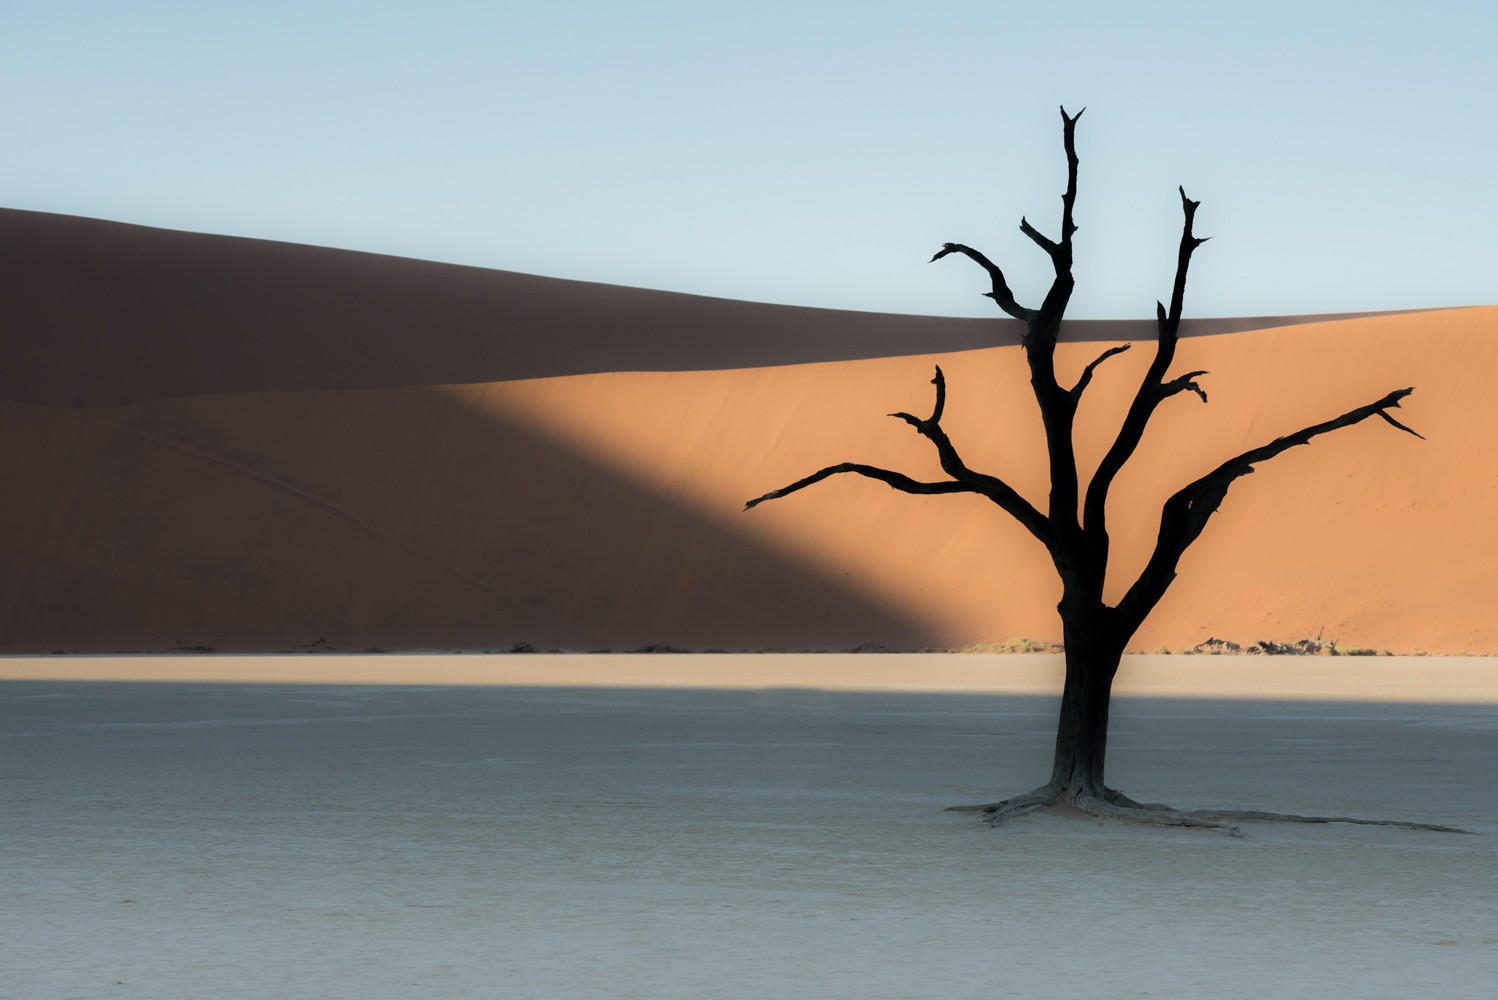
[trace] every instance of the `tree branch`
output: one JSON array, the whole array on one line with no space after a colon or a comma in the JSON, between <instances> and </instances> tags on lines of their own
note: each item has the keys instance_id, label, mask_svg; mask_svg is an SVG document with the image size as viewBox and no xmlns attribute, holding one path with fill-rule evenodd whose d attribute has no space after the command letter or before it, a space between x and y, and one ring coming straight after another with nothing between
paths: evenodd
<instances>
[{"instance_id":1,"label":"tree branch","mask_svg":"<svg viewBox=\"0 0 1498 1000\"><path fill-rule=\"evenodd\" d=\"M945 382L943 372L937 364L931 384L936 385L936 397L932 415L928 421L922 421L905 412L897 412L889 415L904 420L920 432L925 433L923 428L927 424L934 425L938 424L943 414L945 402Z\"/></svg>"},{"instance_id":2,"label":"tree branch","mask_svg":"<svg viewBox=\"0 0 1498 1000\"><path fill-rule=\"evenodd\" d=\"M1108 349L1092 362L1087 365L1077 383L1070 391L1075 400L1079 400L1084 390L1091 380L1095 369L1109 358L1127 351L1133 345L1126 343Z\"/></svg>"},{"instance_id":3,"label":"tree branch","mask_svg":"<svg viewBox=\"0 0 1498 1000\"><path fill-rule=\"evenodd\" d=\"M1074 129L1082 113L1070 117L1062 107L1063 137L1068 166L1067 185L1062 197L1063 209L1060 241L1051 241L1022 218L1020 229L1051 257L1055 277L1040 307L1029 317L1023 343L1032 387L1045 431L1051 487L1047 509L1050 535L1060 544L1073 549L1081 534L1077 515L1078 488L1073 431L1077 397L1057 383L1054 353L1061 325L1075 282L1072 273L1072 236L1076 229L1073 213L1077 190L1078 161ZM1072 565L1077 561L1068 555L1061 561Z\"/></svg>"},{"instance_id":4,"label":"tree branch","mask_svg":"<svg viewBox=\"0 0 1498 1000\"><path fill-rule=\"evenodd\" d=\"M854 473L883 482L897 490L913 494L944 494L976 491L967 484L954 481L931 483L916 481L902 474L876 467L854 463L841 463L820 470L781 489L772 491L747 502L744 507L746 511L766 501L780 498L815 484L834 475L845 473Z\"/></svg>"},{"instance_id":5,"label":"tree branch","mask_svg":"<svg viewBox=\"0 0 1498 1000\"><path fill-rule=\"evenodd\" d=\"M1204 403L1208 402L1208 397L1203 387L1194 379L1198 376L1208 374L1207 370L1197 370L1179 376L1171 381L1160 386L1160 399L1163 400L1184 391L1191 391L1196 393Z\"/></svg>"},{"instance_id":6,"label":"tree branch","mask_svg":"<svg viewBox=\"0 0 1498 1000\"><path fill-rule=\"evenodd\" d=\"M1398 422L1385 411L1399 407L1401 400L1414 392L1412 387L1391 392L1375 402L1356 408L1330 420L1304 428L1232 458L1175 493L1165 502L1155 549L1147 566L1119 604L1118 610L1127 627L1140 623L1159 601L1174 578L1179 559L1201 533L1210 518L1218 509L1232 483L1237 479L1253 472L1256 464L1272 458L1295 446L1308 444L1312 438L1359 422L1371 416L1378 416L1402 430L1419 437L1418 433Z\"/></svg>"},{"instance_id":7,"label":"tree branch","mask_svg":"<svg viewBox=\"0 0 1498 1000\"><path fill-rule=\"evenodd\" d=\"M924 422L908 413L898 412L889 415L909 424L935 446L943 470L956 481L963 483L973 491L985 496L1012 516L1033 535L1049 548L1051 544L1050 523L1031 504L1006 483L994 476L976 472L967 467L939 423L945 405L945 381L941 368L937 365L932 383L936 386L936 401L932 417Z\"/></svg>"},{"instance_id":8,"label":"tree branch","mask_svg":"<svg viewBox=\"0 0 1498 1000\"><path fill-rule=\"evenodd\" d=\"M1171 306L1169 314L1172 336L1177 332L1183 309L1184 294L1190 258L1195 249L1211 237L1195 237L1192 232L1195 212L1200 205L1200 201L1193 201L1186 196L1183 186L1178 186L1185 218L1182 238L1178 250L1178 264L1172 292Z\"/></svg>"},{"instance_id":9,"label":"tree branch","mask_svg":"<svg viewBox=\"0 0 1498 1000\"><path fill-rule=\"evenodd\" d=\"M1383 410L1378 410L1377 415L1396 428L1406 432L1422 440L1426 440L1425 437L1399 421ZM1394 405L1398 405L1397 401Z\"/></svg>"},{"instance_id":10,"label":"tree branch","mask_svg":"<svg viewBox=\"0 0 1498 1000\"><path fill-rule=\"evenodd\" d=\"M1156 353L1137 390L1115 440L1105 454L1088 486L1083 503L1083 530L1090 549L1106 560L1108 544L1106 524L1106 501L1112 482L1139 445L1147 425L1159 403L1177 393L1189 389L1206 399L1205 391L1192 380L1205 372L1193 372L1166 385L1163 380L1173 360L1177 344L1189 263L1196 248L1206 241L1193 234L1194 215L1200 203L1189 199L1179 186L1184 218L1170 308L1157 301L1157 336Z\"/></svg>"},{"instance_id":11,"label":"tree branch","mask_svg":"<svg viewBox=\"0 0 1498 1000\"><path fill-rule=\"evenodd\" d=\"M1069 258L1072 236L1077 230L1073 217L1073 212L1077 190L1078 159L1075 147L1075 127L1080 118L1085 112L1085 107L1074 116L1068 116L1063 105L1060 109L1064 124L1064 144L1068 161L1068 185L1063 197L1062 243L1065 247Z\"/></svg>"},{"instance_id":12,"label":"tree branch","mask_svg":"<svg viewBox=\"0 0 1498 1000\"><path fill-rule=\"evenodd\" d=\"M1060 245L1042 234L1037 230L1022 216L1020 227L1021 231L1034 242L1054 260L1060 249Z\"/></svg>"},{"instance_id":13,"label":"tree branch","mask_svg":"<svg viewBox=\"0 0 1498 1000\"><path fill-rule=\"evenodd\" d=\"M932 257L930 262L934 262L952 253L961 253L975 261L989 273L992 283L992 291L983 294L994 299L1001 309L1010 316L1028 322L1034 315L1034 310L1019 305L1008 285L1000 268L980 252L963 244L951 243L944 243L943 248Z\"/></svg>"},{"instance_id":14,"label":"tree branch","mask_svg":"<svg viewBox=\"0 0 1498 1000\"><path fill-rule=\"evenodd\" d=\"M1052 543L1049 521L1011 487L998 478L968 469L939 423L944 411L946 392L944 373L937 365L932 383L936 388L936 397L931 418L924 420L906 412L888 414L906 422L935 445L942 468L952 478L950 482L928 483L914 480L902 474L870 466L853 463L843 463L825 468L780 490L772 491L748 502L744 509L748 510L767 500L776 499L812 485L836 474L851 472L882 481L898 490L915 494L975 493L984 496L1008 513L1049 549Z\"/></svg>"},{"instance_id":15,"label":"tree branch","mask_svg":"<svg viewBox=\"0 0 1498 1000\"><path fill-rule=\"evenodd\" d=\"M1072 267L1072 236L1077 228L1074 217L1079 162L1075 144L1075 127L1086 108L1071 117L1062 106L1064 145L1068 163L1067 189L1063 194L1062 233L1060 241L1054 241L1042 234L1022 216L1020 227L1022 232L1042 249L1052 261L1056 278L1039 311L1023 307L1017 302L1000 269L979 252L962 244L947 243L930 259L934 261L951 253L963 253L988 270L994 289L984 295L994 299L1005 313L1030 325L1032 337L1053 341L1073 286Z\"/></svg>"},{"instance_id":16,"label":"tree branch","mask_svg":"<svg viewBox=\"0 0 1498 1000\"><path fill-rule=\"evenodd\" d=\"M1059 326L1074 286L1072 273L1073 249L1072 237L1077 228L1074 218L1079 160L1076 152L1075 127L1085 109L1070 117L1062 106L1060 111L1063 122L1063 141L1068 164L1067 187L1062 196L1063 206L1060 241L1053 241L1041 234L1022 217L1021 230L1048 254L1052 262L1055 276L1050 289L1030 325L1030 339L1038 344L1052 344L1059 333Z\"/></svg>"}]
</instances>

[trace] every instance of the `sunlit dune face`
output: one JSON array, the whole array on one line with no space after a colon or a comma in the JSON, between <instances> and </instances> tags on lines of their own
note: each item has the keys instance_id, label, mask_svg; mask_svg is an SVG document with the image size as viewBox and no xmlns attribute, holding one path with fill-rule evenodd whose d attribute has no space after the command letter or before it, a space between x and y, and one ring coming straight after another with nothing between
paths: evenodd
<instances>
[{"instance_id":1,"label":"sunlit dune face","mask_svg":"<svg viewBox=\"0 0 1498 1000\"><path fill-rule=\"evenodd\" d=\"M1208 405L1188 393L1161 407L1136 457L1117 480L1108 511L1113 544L1108 596L1117 599L1147 559L1164 497L1229 456L1411 384L1417 388L1400 415L1428 438L1423 443L1374 419L1289 451L1238 482L1204 536L1182 562L1178 583L1136 639L1137 648L1192 645L1209 636L1289 639L1321 632L1348 645L1459 651L1498 648L1498 634L1481 607L1498 593L1498 534L1498 479L1481 429L1493 426L1498 404L1480 381L1498 360L1497 310L1478 309L1330 323L1183 340L1175 369L1207 369ZM1017 347L943 355L712 372L607 374L450 388L465 403L528 424L665 495L936 622L952 644L1057 636L1055 576L1041 547L984 499L961 496L914 497L847 475L745 513L743 501L840 461L864 461L930 480L943 478L929 445L887 412L930 412L932 365L942 364L949 388L944 426L970 466L1001 476L1042 509L1048 496L1042 431ZM1084 482L1105 450L1154 347L1142 342L1101 369L1079 410L1075 440ZM1063 344L1058 353L1059 377L1067 384L1106 344Z\"/></svg>"}]
</instances>

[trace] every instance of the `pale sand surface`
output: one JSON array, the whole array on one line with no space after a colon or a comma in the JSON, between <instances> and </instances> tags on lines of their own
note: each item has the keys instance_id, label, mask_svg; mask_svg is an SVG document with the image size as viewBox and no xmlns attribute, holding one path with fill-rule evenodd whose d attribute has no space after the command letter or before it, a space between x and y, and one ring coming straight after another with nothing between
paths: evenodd
<instances>
[{"instance_id":1,"label":"pale sand surface","mask_svg":"<svg viewBox=\"0 0 1498 1000\"><path fill-rule=\"evenodd\" d=\"M1135 795L1181 804L1369 814L1460 824L1476 837L1339 826L1246 826L1244 840L1039 814L993 830L941 807L1025 788L1047 770L1056 702L1053 696L767 689L751 691L573 687L475 687L9 681L0 683L0 900L4 996L150 998L309 996L336 998L683 998L1210 997L1488 998L1498 969L1498 720L1491 705L1121 697L1115 707L1109 780Z\"/></svg>"},{"instance_id":2,"label":"pale sand surface","mask_svg":"<svg viewBox=\"0 0 1498 1000\"><path fill-rule=\"evenodd\" d=\"M0 657L0 680L122 681L293 684L529 686L737 689L804 688L821 690L1043 694L1060 692L1064 664L1059 654L766 654L550 654L500 655L262 656ZM1187 656L1128 655L1114 686L1120 696L1498 704L1498 659L1476 657Z\"/></svg>"}]
</instances>

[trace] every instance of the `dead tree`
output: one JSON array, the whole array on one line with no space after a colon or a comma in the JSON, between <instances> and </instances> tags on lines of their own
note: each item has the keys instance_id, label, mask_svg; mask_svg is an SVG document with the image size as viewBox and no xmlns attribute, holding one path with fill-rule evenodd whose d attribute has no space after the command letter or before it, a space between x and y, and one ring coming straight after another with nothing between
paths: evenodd
<instances>
[{"instance_id":1,"label":"dead tree","mask_svg":"<svg viewBox=\"0 0 1498 1000\"><path fill-rule=\"evenodd\" d=\"M1002 311L1026 324L1022 344L1044 429L1049 459L1050 494L1044 513L999 478L969 468L941 425L947 387L940 366L935 371L935 404L925 420L906 412L892 413L933 444L947 479L925 483L894 471L857 463L835 464L748 502L746 510L844 473L858 474L911 494L976 493L989 499L1046 547L1063 587L1058 609L1063 627L1065 677L1051 778L1027 794L993 803L952 808L985 813L993 823L1064 800L1085 813L1167 825L1230 828L1234 820L1336 821L1440 829L1429 825L1335 817L1308 817L1254 812L1186 811L1136 802L1105 785L1104 772L1111 688L1126 645L1172 583L1182 554L1200 535L1235 480L1252 472L1255 466L1313 438L1376 416L1402 431L1421 436L1389 415L1413 389L1398 389L1370 403L1235 456L1175 492L1164 504L1155 548L1144 570L1114 606L1103 600L1109 546L1106 506L1111 485L1140 443L1147 424L1163 401L1188 391L1207 401L1198 370L1171 376L1190 259L1206 238L1193 234L1196 203L1180 189L1184 220L1170 305L1158 303L1155 353L1112 443L1082 494L1073 442L1073 423L1080 399L1101 364L1130 347L1127 343L1104 350L1069 388L1058 383L1053 360L1063 317L1075 284L1072 273L1078 162L1074 129L1082 112L1070 117L1062 107L1064 145L1068 168L1058 240L1047 237L1022 217L1019 229L1051 259L1055 277L1038 309L1020 305L999 267L979 251L963 244L945 243L932 260L960 253L984 268L991 282L990 296Z\"/></svg>"}]
</instances>

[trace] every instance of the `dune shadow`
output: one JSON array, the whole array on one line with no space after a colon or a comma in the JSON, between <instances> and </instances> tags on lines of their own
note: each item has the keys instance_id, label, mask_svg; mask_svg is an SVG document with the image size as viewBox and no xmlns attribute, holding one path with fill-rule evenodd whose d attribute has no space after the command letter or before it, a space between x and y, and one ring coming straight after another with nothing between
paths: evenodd
<instances>
[{"instance_id":1,"label":"dune shadow","mask_svg":"<svg viewBox=\"0 0 1498 1000\"><path fill-rule=\"evenodd\" d=\"M655 644L692 650L845 649L872 642L893 649L923 649L938 640L938 626L861 588L859 583L772 548L675 498L601 465L544 432L469 405L439 388L221 394L106 408L73 409L5 403L0 433L14 483L0 499L0 653L167 651L252 652L402 650L509 650L521 642L537 649L632 650Z\"/></svg>"}]
</instances>

